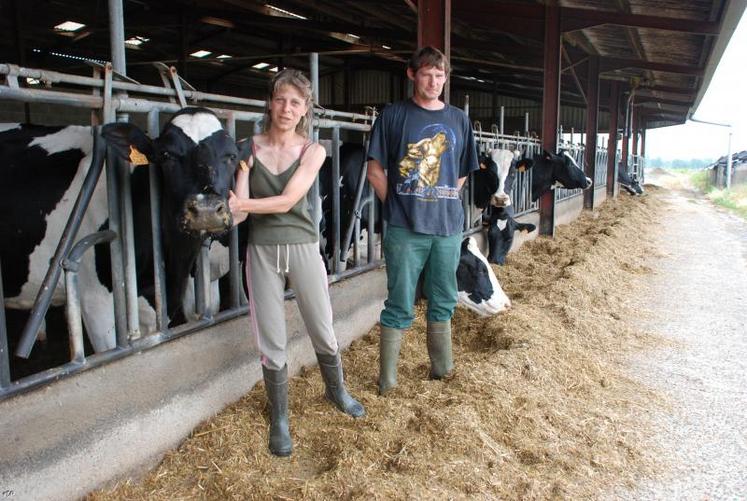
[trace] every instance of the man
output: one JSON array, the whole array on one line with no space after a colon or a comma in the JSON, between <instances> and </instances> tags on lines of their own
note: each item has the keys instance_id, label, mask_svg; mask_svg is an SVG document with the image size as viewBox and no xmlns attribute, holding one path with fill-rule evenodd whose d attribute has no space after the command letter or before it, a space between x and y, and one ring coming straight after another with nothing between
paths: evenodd
<instances>
[{"instance_id":1,"label":"man","mask_svg":"<svg viewBox=\"0 0 747 501\"><path fill-rule=\"evenodd\" d=\"M477 154L469 118L460 110L439 100L449 71L449 64L444 54L432 47L424 47L415 52L408 63L407 76L413 83L413 97L385 107L373 127L368 154L368 179L384 206L383 215L388 224L384 247L387 270L388 295L381 316L379 392L382 396L395 386L402 331L412 324L416 285L420 274L424 272L423 292L428 299L427 321L427 346L431 363L430 378L441 379L453 369L451 337L451 318L457 302L456 270L459 260L464 215L460 198L460 190L469 172L478 168Z\"/></svg>"}]
</instances>

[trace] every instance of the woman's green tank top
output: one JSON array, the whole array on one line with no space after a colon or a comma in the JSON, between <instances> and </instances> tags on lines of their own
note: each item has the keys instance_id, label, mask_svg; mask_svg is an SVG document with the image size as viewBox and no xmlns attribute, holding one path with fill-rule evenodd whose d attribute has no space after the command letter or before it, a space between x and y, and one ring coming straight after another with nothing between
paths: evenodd
<instances>
[{"instance_id":1,"label":"woman's green tank top","mask_svg":"<svg viewBox=\"0 0 747 501\"><path fill-rule=\"evenodd\" d=\"M303 196L287 213L263 214L249 214L249 228L248 243L263 245L270 244L289 244L317 242L319 238L317 229L311 218L307 197ZM277 175L269 171L254 154L253 164L249 177L250 197L257 199L280 195L300 164L300 158L294 161L289 168Z\"/></svg>"}]
</instances>

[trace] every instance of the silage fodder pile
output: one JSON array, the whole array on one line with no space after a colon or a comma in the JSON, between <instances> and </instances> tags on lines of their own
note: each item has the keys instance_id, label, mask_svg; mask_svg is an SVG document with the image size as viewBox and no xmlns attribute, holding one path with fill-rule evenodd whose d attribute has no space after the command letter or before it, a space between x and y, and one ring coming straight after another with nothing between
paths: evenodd
<instances>
[{"instance_id":1,"label":"silage fodder pile","mask_svg":"<svg viewBox=\"0 0 747 501\"><path fill-rule=\"evenodd\" d=\"M314 368L291 380L291 430L295 449L291 459L277 459L268 454L264 389L260 384L241 400L197 428L178 450L168 453L160 465L142 479L118 483L113 489L91 494L90 499L202 499L452 498L485 497L530 499L594 497L614 485L628 484L654 470L654 453L647 442L646 406L659 405L656 396L626 376L625 357L633 350L645 348L657 342L649 335L631 330L625 319L634 313L626 303L635 290L635 282L650 273L646 262L654 251L649 235L655 230L662 203L654 189L645 197L632 198L624 195L593 213L584 213L575 223L559 228L554 240L539 238L511 254L505 267L494 267L514 306L509 312L486 320L459 309L454 318L455 373L445 381L429 381L423 306L419 306L417 318L402 347L397 388L385 398L377 397L378 353L378 327L352 345L344 354L348 386L367 408L367 417L355 421L334 410L324 399L321 378Z\"/></svg>"}]
</instances>

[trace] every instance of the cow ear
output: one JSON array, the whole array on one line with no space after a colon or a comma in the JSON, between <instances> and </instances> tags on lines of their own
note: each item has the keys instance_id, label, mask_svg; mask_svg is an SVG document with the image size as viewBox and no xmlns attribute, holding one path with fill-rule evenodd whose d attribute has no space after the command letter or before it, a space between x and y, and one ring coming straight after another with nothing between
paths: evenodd
<instances>
[{"instance_id":1,"label":"cow ear","mask_svg":"<svg viewBox=\"0 0 747 501\"><path fill-rule=\"evenodd\" d=\"M534 161L531 159L526 158L519 160L516 166L517 171L522 172L524 172L529 169L533 167Z\"/></svg>"},{"instance_id":2,"label":"cow ear","mask_svg":"<svg viewBox=\"0 0 747 501\"><path fill-rule=\"evenodd\" d=\"M105 125L102 129L102 136L106 139L107 143L116 153L121 158L135 165L146 165L154 161L155 149L152 140L138 127L128 123L113 123Z\"/></svg>"},{"instance_id":3,"label":"cow ear","mask_svg":"<svg viewBox=\"0 0 747 501\"><path fill-rule=\"evenodd\" d=\"M543 149L543 159L547 161L551 160L553 157L551 153L547 150Z\"/></svg>"}]
</instances>

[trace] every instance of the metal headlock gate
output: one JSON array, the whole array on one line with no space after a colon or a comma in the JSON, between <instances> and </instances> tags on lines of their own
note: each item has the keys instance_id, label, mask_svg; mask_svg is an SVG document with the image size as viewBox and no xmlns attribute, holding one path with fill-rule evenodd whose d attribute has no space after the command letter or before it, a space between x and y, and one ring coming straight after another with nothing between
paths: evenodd
<instances>
[{"instance_id":1,"label":"metal headlock gate","mask_svg":"<svg viewBox=\"0 0 747 501\"><path fill-rule=\"evenodd\" d=\"M82 187L15 353L25 358L29 356L61 275L65 273L66 305L71 350L70 363L13 381L10 378L5 317L0 315L0 399L16 394L86 369L98 366L220 322L245 314L249 310L242 296L237 229L233 228L230 238L230 308L213 315L209 308L211 291L208 240L203 245L195 276L195 302L198 319L169 329L166 306L165 290L164 269L159 220L159 178L157 169L149 169L155 286L156 332L140 333L137 302L138 298L134 257L133 224L128 165L124 165L108 152L99 127L94 126L94 157ZM174 68L157 64L165 87L144 85L113 71L111 64L88 63L94 68L92 77L0 64L0 72L5 78L5 85L0 85L0 99L18 102L56 104L92 110L92 121L107 123L128 118L125 114L145 114L147 121L147 133L153 139L160 133L161 113L172 114L189 105L198 105L211 109L223 122L229 134L235 138L237 123L246 122L258 131L264 112L265 101L199 92L178 76ZM115 315L116 348L85 357L83 350L83 333L77 277L78 266L84 253L94 245L109 241L112 261L112 283L121 285L113 287ZM365 264L360 262L360 212L366 208L373 214L377 207L373 193L363 200L362 193L366 180L364 172L357 187L356 209L345 223L340 220L340 191L332 189L333 208L332 221L326 221L327 227L331 227L336 259L331 260L331 282L381 266L381 258L375 254L374 219L369 217L369 250ZM315 108L311 132L314 139L319 139L320 131L332 137L332 175L339 179L341 131L352 131L363 134L364 145L375 116ZM109 207L109 230L84 236L76 243L77 231L104 165L105 156ZM60 85L62 89L25 88L19 85L19 78L36 79L47 86ZM312 84L318 89L317 59L312 56ZM344 265L352 241L354 260L351 267ZM321 206L315 203L311 207L314 219L319 221ZM314 200L318 199L318 180L310 195Z\"/></svg>"}]
</instances>

